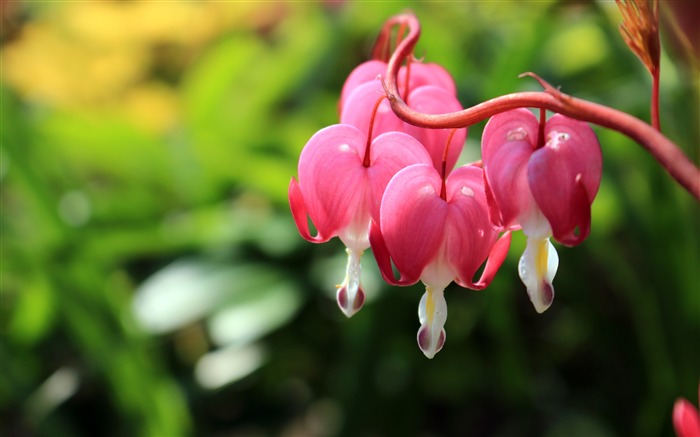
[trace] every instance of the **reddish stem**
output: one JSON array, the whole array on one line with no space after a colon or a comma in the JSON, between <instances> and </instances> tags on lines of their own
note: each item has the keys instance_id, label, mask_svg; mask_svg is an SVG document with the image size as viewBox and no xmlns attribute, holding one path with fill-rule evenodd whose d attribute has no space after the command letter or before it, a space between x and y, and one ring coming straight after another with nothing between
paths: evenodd
<instances>
[{"instance_id":1,"label":"reddish stem","mask_svg":"<svg viewBox=\"0 0 700 437\"><path fill-rule=\"evenodd\" d=\"M543 147L545 143L545 136L544 131L545 133L546 117L546 110L542 108L540 110L540 114L538 132L537 149Z\"/></svg>"},{"instance_id":2,"label":"reddish stem","mask_svg":"<svg viewBox=\"0 0 700 437\"><path fill-rule=\"evenodd\" d=\"M446 188L447 166L447 162L450 144L453 137L457 129L455 127L450 133L447 139L443 154L441 165L441 175L442 181L441 192L440 197L444 200L446 200Z\"/></svg>"},{"instance_id":3,"label":"reddish stem","mask_svg":"<svg viewBox=\"0 0 700 437\"><path fill-rule=\"evenodd\" d=\"M370 119L368 129L368 134L366 146L365 153L363 160L363 166L368 168L371 164L370 159L370 152L372 140L372 134L375 117L379 107L382 102L387 96L382 95L376 102L373 108Z\"/></svg>"},{"instance_id":4,"label":"reddish stem","mask_svg":"<svg viewBox=\"0 0 700 437\"><path fill-rule=\"evenodd\" d=\"M396 44L397 46L402 42L408 23L404 22L400 26L397 32L396 39Z\"/></svg>"},{"instance_id":5,"label":"reddish stem","mask_svg":"<svg viewBox=\"0 0 700 437\"><path fill-rule=\"evenodd\" d=\"M413 57L409 56L406 60L406 64L405 69L406 73L405 76L404 97L404 101L408 104L409 91L410 81L410 71Z\"/></svg>"},{"instance_id":6,"label":"reddish stem","mask_svg":"<svg viewBox=\"0 0 700 437\"><path fill-rule=\"evenodd\" d=\"M635 141L648 151L684 189L700 201L700 170L688 158L681 149L652 126L624 112L602 105L580 99L564 94L531 73L526 74L538 79L545 88L544 92L525 92L509 94L494 98L461 111L443 114L426 114L411 109L402 99L397 88L397 75L402 61L411 54L420 35L420 24L413 14L401 14L388 19L387 26L404 23L408 24L410 30L408 36L401 42L392 55L388 63L385 89L393 110L399 118L413 125L430 128L454 128L467 127L502 112L522 107L545 109L620 132Z\"/></svg>"},{"instance_id":7,"label":"reddish stem","mask_svg":"<svg viewBox=\"0 0 700 437\"><path fill-rule=\"evenodd\" d=\"M372 59L378 60L386 62L389 58L391 54L390 41L390 32L391 28L388 26L384 26L377 37L373 47L372 54Z\"/></svg>"},{"instance_id":8,"label":"reddish stem","mask_svg":"<svg viewBox=\"0 0 700 437\"><path fill-rule=\"evenodd\" d=\"M652 85L651 108L651 119L652 125L657 131L661 131L659 111L659 92L660 72L660 68L657 66L652 73Z\"/></svg>"}]
</instances>

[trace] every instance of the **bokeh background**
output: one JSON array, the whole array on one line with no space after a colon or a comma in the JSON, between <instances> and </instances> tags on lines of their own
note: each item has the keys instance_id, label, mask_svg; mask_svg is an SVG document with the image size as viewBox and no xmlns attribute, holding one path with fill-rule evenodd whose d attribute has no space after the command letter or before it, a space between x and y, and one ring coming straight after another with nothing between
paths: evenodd
<instances>
[{"instance_id":1,"label":"bokeh background","mask_svg":"<svg viewBox=\"0 0 700 437\"><path fill-rule=\"evenodd\" d=\"M621 134L597 128L604 155L604 177L593 211L592 235L574 249L561 247L554 305L543 315L536 315L517 276L517 261L525 245L517 233L508 258L489 290L478 293L450 286L446 346L432 361L424 358L415 341L420 286L393 289L382 282L369 252L363 260L368 301L362 311L348 321L335 306L334 285L342 280L345 258L339 241L315 246L300 239L290 215L285 194L302 148L314 131L337 122L336 104L343 81L352 68L367 59L383 20L411 6L424 25L416 55L445 66L454 76L465 107L505 93L539 89L533 79L518 79L518 74L532 70L565 92L648 118L650 78L618 34L619 12L613 2L219 2L171 1L17 2L2 0L0 171L1 190L0 433L4 436L287 436L672 436L671 408L678 395L697 403L700 368L700 210L643 149ZM697 163L700 140L698 70L664 10L661 111L662 129ZM471 127L462 162L477 159L483 122Z\"/></svg>"}]
</instances>

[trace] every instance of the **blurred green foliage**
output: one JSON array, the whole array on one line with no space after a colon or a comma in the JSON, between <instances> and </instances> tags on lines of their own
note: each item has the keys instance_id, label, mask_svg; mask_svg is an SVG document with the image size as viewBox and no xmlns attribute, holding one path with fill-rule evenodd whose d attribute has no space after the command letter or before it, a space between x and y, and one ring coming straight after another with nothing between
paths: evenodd
<instances>
[{"instance_id":1,"label":"blurred green foliage","mask_svg":"<svg viewBox=\"0 0 700 437\"><path fill-rule=\"evenodd\" d=\"M406 6L391 2L109 2L3 3L0 153L2 260L0 267L0 433L4 436L230 436L434 436L441 435L546 436L671 436L671 405L678 395L696 402L700 363L700 213L697 202L674 183L646 152L622 135L597 128L604 155L604 179L593 209L593 233L587 242L574 249L561 248L556 301L544 315L535 315L517 276L517 260L525 245L517 234L508 259L490 289L480 293L450 287L447 346L434 360L426 360L415 345L419 287L391 288L382 283L369 255L364 259L368 304L349 321L335 307L333 286L343 277L342 246L337 242L315 247L299 238L286 206L286 190L301 149L314 131L337 121L336 103L342 83L353 67L365 60L383 21ZM531 70L571 94L648 118L649 77L617 33L618 13L612 2L411 2L424 28L416 55L444 65L454 76L465 107L504 93L539 89L534 81L516 76ZM667 42L662 61L662 124L665 133L698 162L698 73ZM471 128L462 161L477 159L482 122Z\"/></svg>"}]
</instances>

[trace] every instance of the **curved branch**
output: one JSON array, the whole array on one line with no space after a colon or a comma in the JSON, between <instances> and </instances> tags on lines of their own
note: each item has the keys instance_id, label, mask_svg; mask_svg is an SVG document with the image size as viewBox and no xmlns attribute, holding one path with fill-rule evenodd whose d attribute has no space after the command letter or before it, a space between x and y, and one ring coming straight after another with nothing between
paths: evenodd
<instances>
[{"instance_id":1,"label":"curved branch","mask_svg":"<svg viewBox=\"0 0 700 437\"><path fill-rule=\"evenodd\" d=\"M451 128L466 127L486 119L496 114L521 107L545 109L620 132L635 141L648 151L684 189L700 201L700 170L684 153L681 149L652 126L639 119L621 111L564 94L547 84L532 73L526 74L537 78L546 90L541 92L524 92L508 94L491 99L461 111L442 114L426 114L414 110L407 105L400 94L397 85L397 75L402 62L411 54L420 35L420 24L413 14L402 14L390 18L384 26L408 24L410 31L406 38L399 44L389 60L386 75L385 89L393 110L399 118L413 125L429 128Z\"/></svg>"}]
</instances>

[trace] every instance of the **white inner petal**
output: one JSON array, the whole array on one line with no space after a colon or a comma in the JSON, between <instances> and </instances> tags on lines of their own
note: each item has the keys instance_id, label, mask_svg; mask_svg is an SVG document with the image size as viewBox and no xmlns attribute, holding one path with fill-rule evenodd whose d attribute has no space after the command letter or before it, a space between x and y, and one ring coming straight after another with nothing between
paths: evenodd
<instances>
[{"instance_id":1,"label":"white inner petal","mask_svg":"<svg viewBox=\"0 0 700 437\"><path fill-rule=\"evenodd\" d=\"M554 289L552 285L558 266L558 254L548 238L541 239L528 237L526 249L519 261L518 269L520 278L526 287L530 299L538 313L544 312L551 304L554 297Z\"/></svg>"},{"instance_id":2,"label":"white inner petal","mask_svg":"<svg viewBox=\"0 0 700 437\"><path fill-rule=\"evenodd\" d=\"M349 248L345 248L348 255L348 260L345 277L343 283L338 286L337 301L340 308L347 317L354 315L361 307L364 302L365 298L364 292L361 285L361 266L360 261L363 251L354 251Z\"/></svg>"},{"instance_id":3,"label":"white inner petal","mask_svg":"<svg viewBox=\"0 0 700 437\"><path fill-rule=\"evenodd\" d=\"M453 280L457 276L447 258L447 241L443 240L440 247L437 251L435 258L426 265L422 271L420 279L425 284L431 284L430 286L434 289L445 289Z\"/></svg>"},{"instance_id":4,"label":"white inner petal","mask_svg":"<svg viewBox=\"0 0 700 437\"><path fill-rule=\"evenodd\" d=\"M419 306L419 318L421 326L418 332L418 340L419 346L427 358L433 358L436 353L442 348L445 338L445 333L443 328L447 318L447 305L444 296L444 289L440 288L434 289L427 285L426 291L422 297Z\"/></svg>"},{"instance_id":5,"label":"white inner petal","mask_svg":"<svg viewBox=\"0 0 700 437\"><path fill-rule=\"evenodd\" d=\"M531 196L528 210L521 215L519 219L523 231L528 238L539 239L544 239L549 237L552 233L551 227L548 221L541 211L537 206L536 202Z\"/></svg>"},{"instance_id":6,"label":"white inner petal","mask_svg":"<svg viewBox=\"0 0 700 437\"><path fill-rule=\"evenodd\" d=\"M362 252L356 252L348 248L345 250L348 255L348 261L346 271L346 279L348 290L348 298L354 298L356 291L360 288L361 282L361 268L360 259L362 255Z\"/></svg>"}]
</instances>

